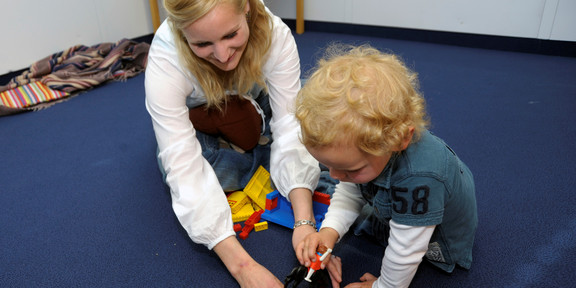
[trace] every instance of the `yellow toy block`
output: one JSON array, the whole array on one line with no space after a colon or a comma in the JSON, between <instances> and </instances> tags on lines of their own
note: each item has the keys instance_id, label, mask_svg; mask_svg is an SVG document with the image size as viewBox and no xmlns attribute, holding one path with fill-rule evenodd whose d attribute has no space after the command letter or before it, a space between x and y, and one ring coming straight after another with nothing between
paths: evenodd
<instances>
[{"instance_id":1,"label":"yellow toy block","mask_svg":"<svg viewBox=\"0 0 576 288\"><path fill-rule=\"evenodd\" d=\"M266 207L266 195L273 191L271 184L270 175L268 171L264 167L260 166L244 189L244 191L253 202L259 207Z\"/></svg>"},{"instance_id":2,"label":"yellow toy block","mask_svg":"<svg viewBox=\"0 0 576 288\"><path fill-rule=\"evenodd\" d=\"M242 191L237 191L230 193L227 198L233 214L238 212L243 206L249 202L250 202L250 199L246 193Z\"/></svg>"},{"instance_id":3,"label":"yellow toy block","mask_svg":"<svg viewBox=\"0 0 576 288\"><path fill-rule=\"evenodd\" d=\"M243 205L241 209L237 212L232 214L232 219L234 223L245 221L255 212L252 206L253 205Z\"/></svg>"},{"instance_id":4,"label":"yellow toy block","mask_svg":"<svg viewBox=\"0 0 576 288\"><path fill-rule=\"evenodd\" d=\"M262 221L264 222L261 222L254 224L254 230L256 231L260 231L268 229L268 222L266 221Z\"/></svg>"}]
</instances>

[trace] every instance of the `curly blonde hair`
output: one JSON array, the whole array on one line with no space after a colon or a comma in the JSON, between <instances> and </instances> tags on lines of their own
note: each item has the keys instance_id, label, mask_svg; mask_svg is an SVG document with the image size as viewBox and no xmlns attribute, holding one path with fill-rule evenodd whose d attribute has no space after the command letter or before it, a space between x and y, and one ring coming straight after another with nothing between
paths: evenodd
<instances>
[{"instance_id":1,"label":"curly blonde hair","mask_svg":"<svg viewBox=\"0 0 576 288\"><path fill-rule=\"evenodd\" d=\"M354 46L338 44L333 44L327 48L325 57L319 61L316 69L298 94L295 114L301 125L302 131L301 140L305 146L315 148L346 144L356 145L360 150L373 155L380 155L401 149L403 140L410 136L410 128L414 128L412 142L417 141L421 133L429 124L425 110L425 101L420 92L417 74L406 67L402 60L392 54L386 54L368 45Z\"/></svg>"},{"instance_id":2,"label":"curly blonde hair","mask_svg":"<svg viewBox=\"0 0 576 288\"><path fill-rule=\"evenodd\" d=\"M265 89L266 85L262 71L262 67L265 61L271 44L272 26L271 18L261 0L164 0L164 6L167 12L167 16L174 38L179 57L189 72L194 76L205 93L208 107L222 108L222 103L225 103L227 90L236 90L240 95L245 94L256 84ZM196 56L192 51L182 31L191 24L205 15L220 3L229 3L236 6L238 13L243 13L245 6L250 4L250 11L247 15L248 26L250 30L247 46L236 69L226 72L221 71L207 61Z\"/></svg>"}]
</instances>

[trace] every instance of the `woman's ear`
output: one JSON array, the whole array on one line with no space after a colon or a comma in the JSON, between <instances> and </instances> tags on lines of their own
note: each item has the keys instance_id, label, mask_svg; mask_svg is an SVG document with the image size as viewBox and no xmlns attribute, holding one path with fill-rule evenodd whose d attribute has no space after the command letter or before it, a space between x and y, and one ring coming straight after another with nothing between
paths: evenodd
<instances>
[{"instance_id":1,"label":"woman's ear","mask_svg":"<svg viewBox=\"0 0 576 288\"><path fill-rule=\"evenodd\" d=\"M250 1L247 1L244 11L245 16L246 15L249 15L250 11Z\"/></svg>"}]
</instances>

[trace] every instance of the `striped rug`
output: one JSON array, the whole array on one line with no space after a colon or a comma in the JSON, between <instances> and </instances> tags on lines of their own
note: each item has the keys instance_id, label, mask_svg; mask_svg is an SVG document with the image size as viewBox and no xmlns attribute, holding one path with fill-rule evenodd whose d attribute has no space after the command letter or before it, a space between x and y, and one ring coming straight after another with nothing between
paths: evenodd
<instances>
[{"instance_id":1,"label":"striped rug","mask_svg":"<svg viewBox=\"0 0 576 288\"><path fill-rule=\"evenodd\" d=\"M51 89L41 82L37 81L11 89L10 89L0 93L0 105L13 108L23 108L46 102L60 99L69 96L71 93Z\"/></svg>"}]
</instances>

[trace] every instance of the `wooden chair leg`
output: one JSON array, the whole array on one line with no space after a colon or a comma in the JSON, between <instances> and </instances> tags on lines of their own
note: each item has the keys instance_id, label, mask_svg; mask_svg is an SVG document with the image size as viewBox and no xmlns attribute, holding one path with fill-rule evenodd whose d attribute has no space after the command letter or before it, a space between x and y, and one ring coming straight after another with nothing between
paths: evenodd
<instances>
[{"instance_id":1,"label":"wooden chair leg","mask_svg":"<svg viewBox=\"0 0 576 288\"><path fill-rule=\"evenodd\" d=\"M154 30L154 34L156 32L160 25L160 20L158 4L157 0L149 0L151 13L152 21Z\"/></svg>"},{"instance_id":2,"label":"wooden chair leg","mask_svg":"<svg viewBox=\"0 0 576 288\"><path fill-rule=\"evenodd\" d=\"M304 0L297 0L296 26L296 31L299 35L300 34L304 33Z\"/></svg>"}]
</instances>

